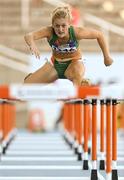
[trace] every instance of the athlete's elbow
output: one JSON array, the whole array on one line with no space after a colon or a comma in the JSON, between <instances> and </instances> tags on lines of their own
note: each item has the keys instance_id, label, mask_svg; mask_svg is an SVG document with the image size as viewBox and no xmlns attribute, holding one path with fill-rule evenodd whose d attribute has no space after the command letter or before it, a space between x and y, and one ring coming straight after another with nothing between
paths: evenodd
<instances>
[{"instance_id":1,"label":"athlete's elbow","mask_svg":"<svg viewBox=\"0 0 124 180\"><path fill-rule=\"evenodd\" d=\"M103 33L100 31L98 31L97 34L97 40L103 39L104 37Z\"/></svg>"},{"instance_id":2,"label":"athlete's elbow","mask_svg":"<svg viewBox=\"0 0 124 180\"><path fill-rule=\"evenodd\" d=\"M24 38L26 42L30 39L34 38L33 37L32 33L28 33L24 35Z\"/></svg>"}]
</instances>

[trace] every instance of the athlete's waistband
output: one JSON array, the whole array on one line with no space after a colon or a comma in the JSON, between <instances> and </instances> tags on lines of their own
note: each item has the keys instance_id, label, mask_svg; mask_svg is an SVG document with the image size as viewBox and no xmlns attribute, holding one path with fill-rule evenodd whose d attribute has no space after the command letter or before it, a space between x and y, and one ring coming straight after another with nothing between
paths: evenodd
<instances>
[{"instance_id":1,"label":"athlete's waistband","mask_svg":"<svg viewBox=\"0 0 124 180\"><path fill-rule=\"evenodd\" d=\"M72 60L62 61L57 61L55 58L54 63L62 64L66 64L72 62Z\"/></svg>"},{"instance_id":2,"label":"athlete's waistband","mask_svg":"<svg viewBox=\"0 0 124 180\"><path fill-rule=\"evenodd\" d=\"M58 58L54 58L56 61L61 62L65 62L73 60L73 58L66 58L62 59Z\"/></svg>"},{"instance_id":3,"label":"athlete's waistband","mask_svg":"<svg viewBox=\"0 0 124 180\"><path fill-rule=\"evenodd\" d=\"M78 58L57 58L53 56L50 58L56 60L60 62L71 61L72 60L73 61L77 61L81 59L82 59L82 57Z\"/></svg>"}]
</instances>

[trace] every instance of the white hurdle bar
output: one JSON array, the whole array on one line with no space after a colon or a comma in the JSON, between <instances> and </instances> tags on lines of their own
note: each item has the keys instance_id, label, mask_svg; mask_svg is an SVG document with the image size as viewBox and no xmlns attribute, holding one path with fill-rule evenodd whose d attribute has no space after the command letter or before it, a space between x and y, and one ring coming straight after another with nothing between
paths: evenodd
<instances>
[{"instance_id":1,"label":"white hurdle bar","mask_svg":"<svg viewBox=\"0 0 124 180\"><path fill-rule=\"evenodd\" d=\"M68 84L64 86L59 84L54 84L50 83L52 84L19 84L5 85L1 85L0 88L0 98L9 99L26 100L24 101L37 100L63 100L77 98L83 98L87 97L89 98L91 97L99 99L99 98L103 99L102 98L106 99L108 98L124 99L124 87L118 84L117 85L99 86L85 86L75 87L71 84Z\"/></svg>"}]
</instances>

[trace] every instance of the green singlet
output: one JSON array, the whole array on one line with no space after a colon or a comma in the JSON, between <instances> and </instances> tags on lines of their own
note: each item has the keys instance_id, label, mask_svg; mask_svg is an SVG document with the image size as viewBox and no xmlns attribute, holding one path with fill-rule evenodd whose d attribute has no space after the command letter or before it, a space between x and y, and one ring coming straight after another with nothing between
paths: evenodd
<instances>
[{"instance_id":1,"label":"green singlet","mask_svg":"<svg viewBox=\"0 0 124 180\"><path fill-rule=\"evenodd\" d=\"M60 44L58 40L58 36L56 35L54 31L53 30L53 34L51 38L48 42L52 49L58 53L59 55L59 53L62 54L70 54L77 51L77 49L79 45L79 44L75 36L75 34L73 26L70 26L68 30L69 32L69 38L68 42L62 45ZM67 68L71 62L72 60L67 61L63 62L58 62L56 58L55 57L54 63L53 63L56 70L58 74L58 77L62 79L64 78L65 80L66 76L65 78L64 74Z\"/></svg>"}]
</instances>

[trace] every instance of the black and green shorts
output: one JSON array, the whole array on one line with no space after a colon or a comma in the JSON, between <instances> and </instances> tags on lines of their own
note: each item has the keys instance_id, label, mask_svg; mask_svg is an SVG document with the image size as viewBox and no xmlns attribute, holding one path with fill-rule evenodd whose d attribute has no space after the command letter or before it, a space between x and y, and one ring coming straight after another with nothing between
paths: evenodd
<instances>
[{"instance_id":1,"label":"black and green shorts","mask_svg":"<svg viewBox=\"0 0 124 180\"><path fill-rule=\"evenodd\" d=\"M54 60L54 68L56 69L59 79L66 79L65 75L64 75L66 70L71 62L73 61L71 60L63 62L60 62L56 60Z\"/></svg>"}]
</instances>

